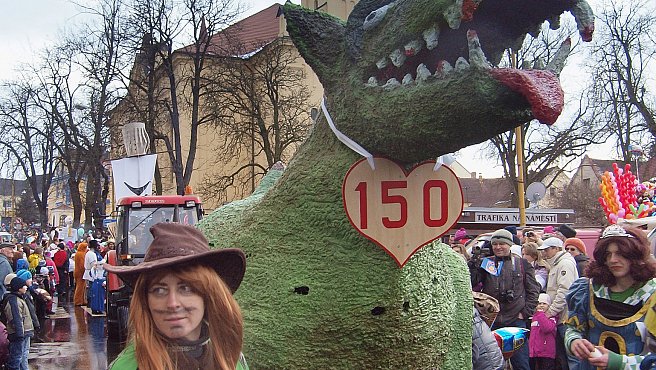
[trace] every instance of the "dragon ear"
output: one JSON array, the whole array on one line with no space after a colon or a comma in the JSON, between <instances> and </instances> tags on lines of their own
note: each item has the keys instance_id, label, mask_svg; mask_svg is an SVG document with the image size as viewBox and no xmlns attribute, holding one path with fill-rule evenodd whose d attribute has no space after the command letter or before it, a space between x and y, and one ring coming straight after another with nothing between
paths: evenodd
<instances>
[{"instance_id":1,"label":"dragon ear","mask_svg":"<svg viewBox=\"0 0 656 370\"><path fill-rule=\"evenodd\" d=\"M324 86L332 84L337 74L335 68L340 65L339 61L343 58L345 45L344 39L345 35L345 28L341 20L325 13L308 9L294 4L288 1L283 7L283 11L287 25L287 30L293 42L301 55L317 75Z\"/></svg>"}]
</instances>

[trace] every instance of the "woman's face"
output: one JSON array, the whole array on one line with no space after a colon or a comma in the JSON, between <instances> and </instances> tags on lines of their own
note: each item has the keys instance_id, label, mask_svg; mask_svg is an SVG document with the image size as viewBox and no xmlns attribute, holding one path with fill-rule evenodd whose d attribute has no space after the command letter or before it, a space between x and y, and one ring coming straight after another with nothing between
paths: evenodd
<instances>
[{"instance_id":1,"label":"woman's face","mask_svg":"<svg viewBox=\"0 0 656 370\"><path fill-rule=\"evenodd\" d=\"M187 283L178 278L177 275L170 274L152 282L147 292L149 309L156 327L165 336L171 339L177 339L196 340L200 337L201 329L201 325L204 315L205 310L203 298Z\"/></svg>"},{"instance_id":2,"label":"woman's face","mask_svg":"<svg viewBox=\"0 0 656 370\"><path fill-rule=\"evenodd\" d=\"M523 258L527 260L528 262L532 263L536 261L536 259L532 256L528 254L526 254L523 250L523 255L522 253Z\"/></svg>"},{"instance_id":3,"label":"woman's face","mask_svg":"<svg viewBox=\"0 0 656 370\"><path fill-rule=\"evenodd\" d=\"M609 269L616 279L622 278L628 276L629 276L631 265L629 259L623 256L619 253L619 249L617 244L613 242L609 244L606 254L606 264Z\"/></svg>"}]
</instances>

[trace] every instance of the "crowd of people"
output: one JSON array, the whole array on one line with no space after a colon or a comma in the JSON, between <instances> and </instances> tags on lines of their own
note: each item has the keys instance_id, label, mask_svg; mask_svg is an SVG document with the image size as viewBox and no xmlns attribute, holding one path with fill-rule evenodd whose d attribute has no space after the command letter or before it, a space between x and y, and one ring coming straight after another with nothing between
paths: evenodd
<instances>
[{"instance_id":1,"label":"crowd of people","mask_svg":"<svg viewBox=\"0 0 656 370\"><path fill-rule=\"evenodd\" d=\"M186 368L234 370L247 370L248 366L242 353L243 326L240 308L232 295L239 287L245 271L245 256L240 249L210 250L209 244L201 232L191 226L174 223L158 223L150 229L153 238L142 263L132 266L104 266L105 252L113 247L113 240L101 241L90 236L77 243L64 243L59 240L48 240L39 245L4 244L0 246L0 280L4 280L4 297L0 317L6 324L9 343L9 355L5 365L7 369L28 369L28 355L32 339L38 337L39 327L52 311L48 303L55 296L67 298L72 293L75 306L88 305L94 314L104 310L104 270L115 273L134 289L130 309L129 342L109 368L115 369L157 369L170 370ZM45 276L37 282L32 276Z\"/></svg>"},{"instance_id":2,"label":"crowd of people","mask_svg":"<svg viewBox=\"0 0 656 370\"><path fill-rule=\"evenodd\" d=\"M514 370L582 369L656 369L656 263L644 231L612 224L605 229L594 247L592 259L586 255L586 247L572 228L565 226L544 230L510 227L494 231L487 240L472 239L463 228L450 237L451 248L467 261L474 298L472 360L475 369L501 369L505 365L492 331L510 327L531 330L526 344L514 350L509 360ZM135 266L107 266L106 270L115 273L134 290L131 304L129 344L110 367L117 369L147 368L176 369L182 365L194 368L248 369L241 351L243 325L239 307L232 295L239 285L245 270L245 256L237 249L210 250L206 239L193 227L171 223L160 223L151 228L153 240L142 263ZM30 343L52 311L53 297L67 297L74 292L74 305L89 305L95 314L104 311L104 254L113 243L88 237L79 243L65 243L57 238L27 245L8 243L0 245L0 278L4 283L0 317L6 325L9 343L8 369L26 369ZM183 243L189 248L178 248Z\"/></svg>"},{"instance_id":3,"label":"crowd of people","mask_svg":"<svg viewBox=\"0 0 656 370\"><path fill-rule=\"evenodd\" d=\"M656 264L644 231L615 225L605 228L595 246L592 259L587 256L585 243L576 237L576 230L564 225L557 228L548 227L541 231L524 227L519 235L515 226L497 230L489 236L489 240L472 239L463 228L448 238L451 248L467 261L476 302L481 293L498 302L498 312L490 328L514 327L530 329L528 344L513 352L510 361L514 370L581 369L656 369L656 355L650 355L656 348L654 337L656 330ZM474 369L501 369L497 362L489 362ZM474 336L481 331L475 318Z\"/></svg>"},{"instance_id":4,"label":"crowd of people","mask_svg":"<svg viewBox=\"0 0 656 370\"><path fill-rule=\"evenodd\" d=\"M105 253L115 247L112 239L101 241L85 234L80 242L60 240L56 232L42 238L38 244L35 237L27 237L24 243L16 242L0 244L0 280L5 284L0 284L0 292L3 298L0 308L0 320L6 328L8 347L8 355L5 365L6 369L28 369L28 355L31 342L38 341L40 328L44 326L44 321L54 314L54 302L66 302L72 292L76 292L75 305L88 305L95 314L102 314L105 309L105 274L103 269ZM77 291L81 291L81 297L77 297ZM88 245L92 246L87 250Z\"/></svg>"}]
</instances>

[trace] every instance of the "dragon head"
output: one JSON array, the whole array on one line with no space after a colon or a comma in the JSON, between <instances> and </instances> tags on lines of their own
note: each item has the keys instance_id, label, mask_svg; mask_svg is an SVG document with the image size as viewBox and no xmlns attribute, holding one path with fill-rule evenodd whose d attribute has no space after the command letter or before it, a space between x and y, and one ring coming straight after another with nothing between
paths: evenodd
<instances>
[{"instance_id":1,"label":"dragon head","mask_svg":"<svg viewBox=\"0 0 656 370\"><path fill-rule=\"evenodd\" d=\"M507 48L520 48L527 33L533 33L546 20L555 28L562 12L569 11L574 15L583 41L590 41L594 28L592 11L584 0L360 0L345 23L324 13L313 11L288 3L284 7L288 32L300 53L315 72L324 87L328 110L338 129L370 151L406 163L416 162L481 142L535 118L546 124L553 124L563 109L563 94L557 74L569 52L569 42L564 43L554 63L543 70L522 70L496 67Z\"/></svg>"}]
</instances>

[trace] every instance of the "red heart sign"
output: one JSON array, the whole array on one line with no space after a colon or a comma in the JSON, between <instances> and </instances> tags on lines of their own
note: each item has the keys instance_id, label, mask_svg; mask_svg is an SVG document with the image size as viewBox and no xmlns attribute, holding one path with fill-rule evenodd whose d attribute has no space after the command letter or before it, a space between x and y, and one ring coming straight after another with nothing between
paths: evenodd
<instances>
[{"instance_id":1,"label":"red heart sign","mask_svg":"<svg viewBox=\"0 0 656 370\"><path fill-rule=\"evenodd\" d=\"M402 267L413 254L422 246L438 238L450 229L457 221L463 209L463 199L458 177L445 165L434 171L435 161L428 161L417 165L408 171L390 159L375 157L375 171L369 165L365 158L352 165L344 179L342 190L344 208L351 223L361 234L381 247Z\"/></svg>"}]
</instances>

